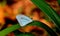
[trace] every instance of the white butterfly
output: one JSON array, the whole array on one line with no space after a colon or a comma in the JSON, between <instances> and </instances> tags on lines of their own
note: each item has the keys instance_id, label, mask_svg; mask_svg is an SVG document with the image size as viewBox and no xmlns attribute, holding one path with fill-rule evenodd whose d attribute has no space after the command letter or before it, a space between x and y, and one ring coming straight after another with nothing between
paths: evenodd
<instances>
[{"instance_id":1,"label":"white butterfly","mask_svg":"<svg viewBox=\"0 0 60 36\"><path fill-rule=\"evenodd\" d=\"M20 26L24 26L33 21L34 20L32 20L28 17L24 15L20 14L21 15L17 15L16 18L18 21L20 25Z\"/></svg>"}]
</instances>

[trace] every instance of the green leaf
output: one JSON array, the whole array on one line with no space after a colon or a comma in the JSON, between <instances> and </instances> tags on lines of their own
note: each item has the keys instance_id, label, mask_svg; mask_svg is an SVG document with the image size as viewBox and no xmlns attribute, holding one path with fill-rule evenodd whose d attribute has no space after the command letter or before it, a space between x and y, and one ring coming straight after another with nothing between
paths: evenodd
<instances>
[{"instance_id":1,"label":"green leaf","mask_svg":"<svg viewBox=\"0 0 60 36\"><path fill-rule=\"evenodd\" d=\"M52 36L58 36L55 31L46 25L38 21L34 21L29 24L27 25L32 26L37 26L45 29L48 33L49 34Z\"/></svg>"},{"instance_id":2,"label":"green leaf","mask_svg":"<svg viewBox=\"0 0 60 36\"><path fill-rule=\"evenodd\" d=\"M0 35L3 36L5 36L9 33L20 28L21 28L19 24L15 24L17 25L14 25L5 29L1 31L0 30Z\"/></svg>"},{"instance_id":3,"label":"green leaf","mask_svg":"<svg viewBox=\"0 0 60 36\"><path fill-rule=\"evenodd\" d=\"M57 11L55 11L43 0L31 0L35 5L43 11L43 13L44 13L49 17L52 22L54 22L55 25L58 29L60 32L60 16L55 12Z\"/></svg>"},{"instance_id":4,"label":"green leaf","mask_svg":"<svg viewBox=\"0 0 60 36\"><path fill-rule=\"evenodd\" d=\"M27 25L32 26L36 26L44 28L51 36L56 36L58 35L54 32L56 31L54 31L46 25L38 21L34 21L30 23ZM0 30L0 35L3 36L5 36L9 33L16 30L17 29L21 28L19 24L15 24L17 25L14 25L5 29L1 31ZM25 27L26 27L26 26L25 25Z\"/></svg>"},{"instance_id":5,"label":"green leaf","mask_svg":"<svg viewBox=\"0 0 60 36\"><path fill-rule=\"evenodd\" d=\"M57 0L59 4L60 6L60 0Z\"/></svg>"}]
</instances>

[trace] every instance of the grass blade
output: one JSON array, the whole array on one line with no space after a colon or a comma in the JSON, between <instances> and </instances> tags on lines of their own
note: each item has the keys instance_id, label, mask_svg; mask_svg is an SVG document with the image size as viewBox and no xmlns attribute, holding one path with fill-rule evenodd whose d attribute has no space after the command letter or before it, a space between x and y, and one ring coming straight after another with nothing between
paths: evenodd
<instances>
[{"instance_id":1,"label":"grass blade","mask_svg":"<svg viewBox=\"0 0 60 36\"><path fill-rule=\"evenodd\" d=\"M29 24L27 25L32 26L37 26L45 29L50 35L51 36L58 36L56 33L56 32L46 25L38 21L34 21Z\"/></svg>"},{"instance_id":2,"label":"grass blade","mask_svg":"<svg viewBox=\"0 0 60 36\"><path fill-rule=\"evenodd\" d=\"M60 0L57 0L59 4L60 6Z\"/></svg>"},{"instance_id":3,"label":"grass blade","mask_svg":"<svg viewBox=\"0 0 60 36\"><path fill-rule=\"evenodd\" d=\"M34 21L30 23L27 25L32 26L36 26L44 28L46 30L47 30L48 33L52 36L56 36L58 35L54 32L56 31L54 31L46 25L42 23L37 21ZM5 36L9 33L16 30L17 29L21 28L19 24L15 24L17 25L14 25L5 29L1 31L0 30L0 35L3 36Z\"/></svg>"},{"instance_id":4,"label":"grass blade","mask_svg":"<svg viewBox=\"0 0 60 36\"><path fill-rule=\"evenodd\" d=\"M20 26L21 25L17 24L15 25L14 25L5 29L1 31L0 30L0 35L3 36L5 36L9 33L15 30L20 28Z\"/></svg>"},{"instance_id":5,"label":"grass blade","mask_svg":"<svg viewBox=\"0 0 60 36\"><path fill-rule=\"evenodd\" d=\"M59 30L60 30L60 16L55 12L57 11L55 11L43 0L36 0L38 1L34 0L30 0L37 6L49 17L52 22L54 22L54 23Z\"/></svg>"}]
</instances>

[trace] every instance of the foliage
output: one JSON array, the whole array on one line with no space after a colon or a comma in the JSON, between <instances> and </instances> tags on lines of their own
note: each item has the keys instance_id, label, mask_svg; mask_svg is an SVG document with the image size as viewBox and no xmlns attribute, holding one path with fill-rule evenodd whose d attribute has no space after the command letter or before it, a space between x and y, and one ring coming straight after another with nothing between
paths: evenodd
<instances>
[{"instance_id":1,"label":"foliage","mask_svg":"<svg viewBox=\"0 0 60 36\"><path fill-rule=\"evenodd\" d=\"M56 11L51 8L45 1L46 0L31 0L35 5L43 11L43 13L45 13L50 19L54 24L59 31L60 33L60 17L56 12ZM50 28L46 25L38 21L35 21L34 19L34 21L28 24L30 26L37 26L43 28L47 31L50 36L58 36L58 35L55 30L54 30L51 28ZM16 30L17 29L21 28L22 27L18 24L14 24L16 25L12 25L12 26L5 29L1 31L0 30L0 35L3 36L5 36L9 33ZM20 33L15 36L35 36L30 33ZM26 26L28 25L25 26L23 27L27 27ZM59 0L58 1L60 2Z\"/></svg>"}]
</instances>

